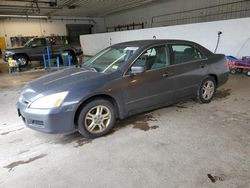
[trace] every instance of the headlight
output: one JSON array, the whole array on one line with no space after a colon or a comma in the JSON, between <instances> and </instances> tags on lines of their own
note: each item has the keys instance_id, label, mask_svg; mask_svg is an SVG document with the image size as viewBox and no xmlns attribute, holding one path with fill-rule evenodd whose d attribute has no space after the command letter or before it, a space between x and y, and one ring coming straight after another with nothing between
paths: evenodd
<instances>
[{"instance_id":1,"label":"headlight","mask_svg":"<svg viewBox=\"0 0 250 188\"><path fill-rule=\"evenodd\" d=\"M66 92L62 92L54 94L53 94L39 98L30 104L29 108L46 109L55 108L60 106L64 100L68 93L67 90Z\"/></svg>"},{"instance_id":2,"label":"headlight","mask_svg":"<svg viewBox=\"0 0 250 188\"><path fill-rule=\"evenodd\" d=\"M14 52L10 51L6 51L3 53L9 56L14 54Z\"/></svg>"}]
</instances>

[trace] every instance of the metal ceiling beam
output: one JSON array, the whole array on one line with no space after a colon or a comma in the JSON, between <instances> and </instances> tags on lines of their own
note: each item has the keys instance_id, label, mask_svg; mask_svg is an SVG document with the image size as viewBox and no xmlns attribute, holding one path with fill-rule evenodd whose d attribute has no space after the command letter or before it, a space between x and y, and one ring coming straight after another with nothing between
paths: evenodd
<instances>
[{"instance_id":1,"label":"metal ceiling beam","mask_svg":"<svg viewBox=\"0 0 250 188\"><path fill-rule=\"evenodd\" d=\"M15 5L0 5L0 9L20 9L18 8L25 9L33 9L37 7L35 6L30 6L32 5L27 6ZM39 5L39 9L55 10L61 9L62 8L54 7L40 7Z\"/></svg>"},{"instance_id":2,"label":"metal ceiling beam","mask_svg":"<svg viewBox=\"0 0 250 188\"><path fill-rule=\"evenodd\" d=\"M11 18L20 19L33 19L46 20L63 21L86 21L90 23L91 24L95 25L96 23L96 21L94 19L90 18L65 18L53 17L37 15L8 15L0 14L0 19L8 19L6 18L11 19Z\"/></svg>"},{"instance_id":3,"label":"metal ceiling beam","mask_svg":"<svg viewBox=\"0 0 250 188\"><path fill-rule=\"evenodd\" d=\"M21 19L25 18L30 19L48 19L48 16L35 16L21 15L4 15L0 14L0 18L17 18Z\"/></svg>"},{"instance_id":4,"label":"metal ceiling beam","mask_svg":"<svg viewBox=\"0 0 250 188\"><path fill-rule=\"evenodd\" d=\"M80 0L69 0L67 1L59 7L61 7L61 8L70 6L75 3L79 1Z\"/></svg>"},{"instance_id":5,"label":"metal ceiling beam","mask_svg":"<svg viewBox=\"0 0 250 188\"><path fill-rule=\"evenodd\" d=\"M33 0L8 0L10 2L10 1L13 2L22 2L35 3L35 1ZM52 1L52 0L43 1L41 0L40 1L38 0L37 3L41 4L39 3L47 4L51 4L51 2L54 3L58 2L57 1L57 0ZM6 1L8 1L6 0L4 0Z\"/></svg>"}]
</instances>

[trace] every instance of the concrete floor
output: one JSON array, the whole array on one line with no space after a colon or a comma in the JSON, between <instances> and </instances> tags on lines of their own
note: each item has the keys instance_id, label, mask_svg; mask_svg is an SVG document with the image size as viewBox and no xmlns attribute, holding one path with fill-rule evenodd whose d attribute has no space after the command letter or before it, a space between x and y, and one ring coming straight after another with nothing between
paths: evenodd
<instances>
[{"instance_id":1,"label":"concrete floor","mask_svg":"<svg viewBox=\"0 0 250 188\"><path fill-rule=\"evenodd\" d=\"M250 78L242 75L230 76L229 82L218 91L213 101L209 104L199 104L192 101L161 109L145 114L134 116L118 123L116 129L110 135L94 140L86 140L78 134L66 135L50 135L36 132L25 127L17 115L15 107L20 88L24 81L15 82L9 87L0 86L0 152L0 188L19 187L31 188L58 187L62 188L71 187L137 187L204 188L250 188ZM25 81L34 77L26 74L22 76ZM0 76L0 80L8 81L5 76ZM12 79L15 76L9 75Z\"/></svg>"}]
</instances>

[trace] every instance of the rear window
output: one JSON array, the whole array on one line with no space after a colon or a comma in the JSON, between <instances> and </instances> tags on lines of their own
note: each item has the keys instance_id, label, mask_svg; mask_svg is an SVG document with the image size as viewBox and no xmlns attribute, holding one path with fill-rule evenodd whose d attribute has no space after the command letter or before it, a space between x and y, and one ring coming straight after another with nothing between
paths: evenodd
<instances>
[{"instance_id":1,"label":"rear window","mask_svg":"<svg viewBox=\"0 0 250 188\"><path fill-rule=\"evenodd\" d=\"M174 62L172 63L177 64L188 62L190 61L201 60L205 58L205 57L198 49L191 45L181 44L172 44L174 45L170 45L170 47L173 53Z\"/></svg>"}]
</instances>

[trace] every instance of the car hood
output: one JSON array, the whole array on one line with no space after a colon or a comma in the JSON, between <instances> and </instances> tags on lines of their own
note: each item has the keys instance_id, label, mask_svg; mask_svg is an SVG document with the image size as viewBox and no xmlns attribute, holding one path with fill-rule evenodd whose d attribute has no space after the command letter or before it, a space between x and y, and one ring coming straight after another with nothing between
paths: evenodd
<instances>
[{"instance_id":1,"label":"car hood","mask_svg":"<svg viewBox=\"0 0 250 188\"><path fill-rule=\"evenodd\" d=\"M19 46L21 47L8 48L7 48L3 51L7 51L5 52L9 51L13 51L17 50L22 49L25 47L23 46Z\"/></svg>"},{"instance_id":2,"label":"car hood","mask_svg":"<svg viewBox=\"0 0 250 188\"><path fill-rule=\"evenodd\" d=\"M103 73L95 72L91 70L80 68L66 68L68 69L61 70L41 77L33 81L26 85L22 93L23 97L28 100L31 101L35 100L37 95L41 94L46 95L55 93L63 91L70 91L72 88L81 86L84 84L89 84L90 80L91 80L98 77L104 76L104 74Z\"/></svg>"}]
</instances>

